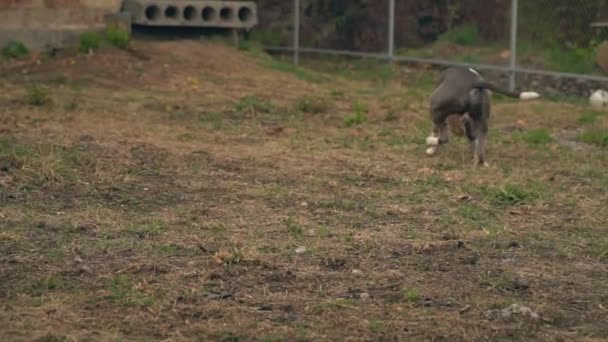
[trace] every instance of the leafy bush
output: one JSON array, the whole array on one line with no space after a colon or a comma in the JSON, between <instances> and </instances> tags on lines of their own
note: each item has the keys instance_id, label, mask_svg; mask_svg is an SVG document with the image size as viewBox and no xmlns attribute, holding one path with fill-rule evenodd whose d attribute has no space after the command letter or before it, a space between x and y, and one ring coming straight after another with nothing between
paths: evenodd
<instances>
[{"instance_id":1,"label":"leafy bush","mask_svg":"<svg viewBox=\"0 0 608 342\"><path fill-rule=\"evenodd\" d=\"M80 48L79 48L82 53L89 53L90 51L94 51L100 48L102 41L102 36L95 32L86 32L81 35L80 40Z\"/></svg>"},{"instance_id":2,"label":"leafy bush","mask_svg":"<svg viewBox=\"0 0 608 342\"><path fill-rule=\"evenodd\" d=\"M17 59L26 57L29 55L29 51L25 45L21 42L11 40L2 48L1 53L3 57L13 59Z\"/></svg>"},{"instance_id":3,"label":"leafy bush","mask_svg":"<svg viewBox=\"0 0 608 342\"><path fill-rule=\"evenodd\" d=\"M108 42L112 45L118 48L124 49L128 47L130 42L130 35L128 31L121 28L117 26L109 26L106 30L105 35Z\"/></svg>"}]
</instances>

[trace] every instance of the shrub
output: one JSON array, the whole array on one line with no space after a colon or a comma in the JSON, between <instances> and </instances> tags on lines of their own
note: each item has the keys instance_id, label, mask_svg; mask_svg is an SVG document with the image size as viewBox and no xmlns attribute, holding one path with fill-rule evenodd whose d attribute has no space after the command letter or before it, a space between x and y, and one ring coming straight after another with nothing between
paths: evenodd
<instances>
[{"instance_id":1,"label":"shrub","mask_svg":"<svg viewBox=\"0 0 608 342\"><path fill-rule=\"evenodd\" d=\"M81 35L80 40L80 51L83 53L89 53L90 51L94 51L100 48L102 41L102 37L98 33L94 32L86 32Z\"/></svg>"},{"instance_id":2,"label":"shrub","mask_svg":"<svg viewBox=\"0 0 608 342\"><path fill-rule=\"evenodd\" d=\"M130 40L130 35L128 31L117 26L109 26L106 30L105 34L108 42L112 45L118 48L125 49L129 46Z\"/></svg>"},{"instance_id":3,"label":"shrub","mask_svg":"<svg viewBox=\"0 0 608 342\"><path fill-rule=\"evenodd\" d=\"M12 59L16 59L23 58L29 55L29 51L25 45L21 42L11 40L2 48L1 53L3 57Z\"/></svg>"}]
</instances>

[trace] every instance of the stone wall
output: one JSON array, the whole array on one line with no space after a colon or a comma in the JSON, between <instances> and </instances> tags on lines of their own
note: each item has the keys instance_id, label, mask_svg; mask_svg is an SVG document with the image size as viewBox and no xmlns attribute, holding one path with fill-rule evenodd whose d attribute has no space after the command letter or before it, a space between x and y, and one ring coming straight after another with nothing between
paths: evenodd
<instances>
[{"instance_id":1,"label":"stone wall","mask_svg":"<svg viewBox=\"0 0 608 342\"><path fill-rule=\"evenodd\" d=\"M0 5L0 47L12 40L22 41L30 50L37 50L49 45L57 47L72 44L76 42L81 33L92 30L98 30L104 28L104 16L109 13L115 13L119 11L121 4L121 0L1 0Z\"/></svg>"}]
</instances>

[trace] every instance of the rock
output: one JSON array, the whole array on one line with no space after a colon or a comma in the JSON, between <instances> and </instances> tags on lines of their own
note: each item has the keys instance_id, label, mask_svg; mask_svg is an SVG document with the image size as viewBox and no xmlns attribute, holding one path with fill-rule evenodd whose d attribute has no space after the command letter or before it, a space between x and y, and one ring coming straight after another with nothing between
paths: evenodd
<instances>
[{"instance_id":1,"label":"rock","mask_svg":"<svg viewBox=\"0 0 608 342\"><path fill-rule=\"evenodd\" d=\"M458 311L460 312L458 313L463 314L470 310L472 306L467 304Z\"/></svg>"},{"instance_id":2,"label":"rock","mask_svg":"<svg viewBox=\"0 0 608 342\"><path fill-rule=\"evenodd\" d=\"M361 300L365 300L369 299L370 295L368 293L364 292L360 294L359 297Z\"/></svg>"},{"instance_id":3,"label":"rock","mask_svg":"<svg viewBox=\"0 0 608 342\"><path fill-rule=\"evenodd\" d=\"M82 274L92 273L92 269L88 266L86 265L82 265L78 270L79 273Z\"/></svg>"},{"instance_id":4,"label":"rock","mask_svg":"<svg viewBox=\"0 0 608 342\"><path fill-rule=\"evenodd\" d=\"M531 317L529 318L536 320L540 318L540 315L529 308L529 307L517 304L513 304L508 307L500 311L500 314L502 318L510 318L515 315L519 315Z\"/></svg>"},{"instance_id":5,"label":"rock","mask_svg":"<svg viewBox=\"0 0 608 342\"><path fill-rule=\"evenodd\" d=\"M350 272L354 275L360 276L363 275L363 272L357 269L354 269Z\"/></svg>"},{"instance_id":6,"label":"rock","mask_svg":"<svg viewBox=\"0 0 608 342\"><path fill-rule=\"evenodd\" d=\"M301 246L295 249L295 251L296 254L302 254L306 252L307 250L308 249L304 246Z\"/></svg>"}]
</instances>

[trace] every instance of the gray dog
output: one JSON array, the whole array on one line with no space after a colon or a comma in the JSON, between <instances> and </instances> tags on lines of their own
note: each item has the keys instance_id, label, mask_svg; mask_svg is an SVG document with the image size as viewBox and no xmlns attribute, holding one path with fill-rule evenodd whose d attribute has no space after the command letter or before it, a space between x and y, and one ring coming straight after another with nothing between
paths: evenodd
<instances>
[{"instance_id":1,"label":"gray dog","mask_svg":"<svg viewBox=\"0 0 608 342\"><path fill-rule=\"evenodd\" d=\"M466 135L474 147L474 165L488 166L485 160L485 146L490 114L490 90L507 96L524 100L531 100L541 96L535 92L513 92L502 89L484 80L476 70L469 68L451 67L442 72L439 82L430 97L430 108L433 127L432 134L426 140L428 147L426 151L427 155L434 155L439 145L448 143L448 135L447 118L455 114L460 116L464 125Z\"/></svg>"}]
</instances>

